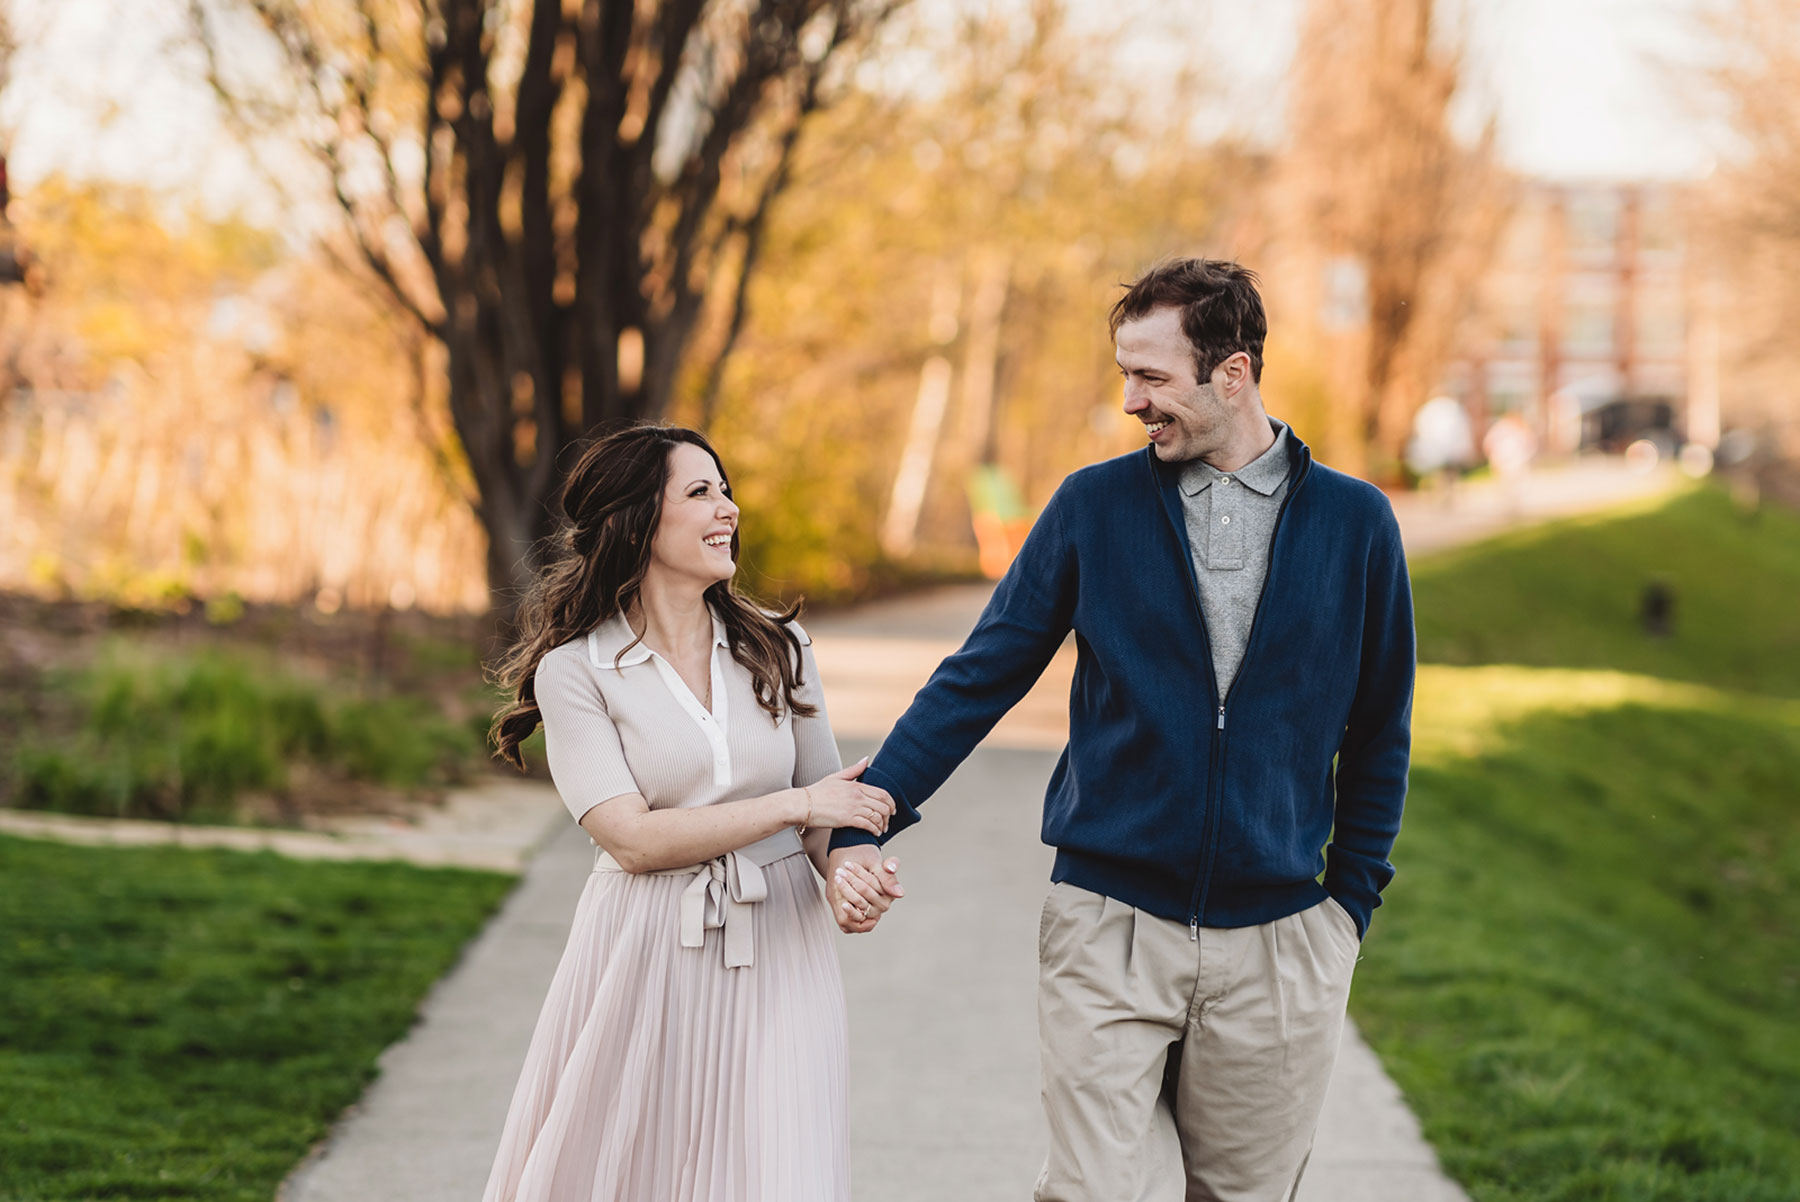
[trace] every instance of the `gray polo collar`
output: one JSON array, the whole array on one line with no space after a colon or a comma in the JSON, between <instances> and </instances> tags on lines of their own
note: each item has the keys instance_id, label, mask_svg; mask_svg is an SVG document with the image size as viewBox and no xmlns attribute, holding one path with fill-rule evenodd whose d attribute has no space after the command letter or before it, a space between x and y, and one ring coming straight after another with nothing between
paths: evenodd
<instances>
[{"instance_id":1,"label":"gray polo collar","mask_svg":"<svg viewBox=\"0 0 1800 1202\"><path fill-rule=\"evenodd\" d=\"M1262 495L1269 496L1286 480L1290 469L1290 440L1287 426L1278 419L1269 416L1268 420L1275 433L1275 441L1262 455L1236 472L1225 473L1197 459L1182 464L1179 480L1184 495L1194 496L1218 480L1228 475Z\"/></svg>"}]
</instances>

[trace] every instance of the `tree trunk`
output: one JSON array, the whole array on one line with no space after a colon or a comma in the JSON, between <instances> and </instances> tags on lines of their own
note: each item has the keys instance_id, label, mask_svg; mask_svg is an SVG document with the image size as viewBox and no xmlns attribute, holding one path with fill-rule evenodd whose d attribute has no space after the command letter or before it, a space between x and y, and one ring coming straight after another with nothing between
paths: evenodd
<instances>
[{"instance_id":1,"label":"tree trunk","mask_svg":"<svg viewBox=\"0 0 1800 1202\"><path fill-rule=\"evenodd\" d=\"M1473 295L1474 280L1452 270L1469 242L1492 238L1495 231L1471 215L1490 207L1484 193L1493 186L1491 129L1473 148L1462 147L1452 131L1451 108L1464 70L1461 34L1443 38L1435 0L1308 0L1296 61L1289 185L1300 197L1298 238L1317 247L1314 258L1350 257L1367 276L1360 366L1342 384L1355 446L1335 448L1340 462L1384 483L1399 478L1410 417L1425 400L1448 353L1444 335Z\"/></svg>"},{"instance_id":2,"label":"tree trunk","mask_svg":"<svg viewBox=\"0 0 1800 1202\"><path fill-rule=\"evenodd\" d=\"M211 84L247 131L296 135L324 167L358 257L393 302L446 351L449 410L478 494L474 506L489 536L488 578L494 606L509 612L531 575L570 444L667 411L696 347L721 360L736 339L766 214L785 183L800 124L819 106L826 69L889 15L901 0L756 0L744 6L700 0L396 0L393 12L366 0L188 0ZM234 10L268 31L280 78L246 77L243 53L224 54L219 14ZM504 29L523 52L520 60L496 63ZM708 303L723 297L720 332L711 333Z\"/></svg>"}]
</instances>

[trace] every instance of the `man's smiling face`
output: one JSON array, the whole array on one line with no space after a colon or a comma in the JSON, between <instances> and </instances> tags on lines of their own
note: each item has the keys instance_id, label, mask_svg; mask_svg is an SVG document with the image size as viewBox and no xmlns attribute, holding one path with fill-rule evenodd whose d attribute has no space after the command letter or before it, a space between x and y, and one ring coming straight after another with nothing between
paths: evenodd
<instances>
[{"instance_id":1,"label":"man's smiling face","mask_svg":"<svg viewBox=\"0 0 1800 1202\"><path fill-rule=\"evenodd\" d=\"M1230 415L1212 380L1198 381L1195 349L1181 328L1180 309L1160 306L1140 319L1123 322L1116 333L1116 357L1124 382L1124 412L1140 420L1159 460L1175 462L1198 458L1221 447L1229 435Z\"/></svg>"}]
</instances>

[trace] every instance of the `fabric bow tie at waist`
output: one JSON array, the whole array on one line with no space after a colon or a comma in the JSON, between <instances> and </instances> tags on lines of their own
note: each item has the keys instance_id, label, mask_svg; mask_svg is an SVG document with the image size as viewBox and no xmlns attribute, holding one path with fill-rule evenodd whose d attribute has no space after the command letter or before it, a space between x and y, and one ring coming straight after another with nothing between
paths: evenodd
<instances>
[{"instance_id":1,"label":"fabric bow tie at waist","mask_svg":"<svg viewBox=\"0 0 1800 1202\"><path fill-rule=\"evenodd\" d=\"M804 850L797 832L789 828L756 843L693 866L652 871L641 876L693 876L679 898L680 944L685 948L703 948L706 930L721 929L724 942L724 961L727 968L750 967L754 961L754 943L751 906L767 898L768 885L763 868ZM596 871L625 871L610 854L596 847Z\"/></svg>"}]
</instances>

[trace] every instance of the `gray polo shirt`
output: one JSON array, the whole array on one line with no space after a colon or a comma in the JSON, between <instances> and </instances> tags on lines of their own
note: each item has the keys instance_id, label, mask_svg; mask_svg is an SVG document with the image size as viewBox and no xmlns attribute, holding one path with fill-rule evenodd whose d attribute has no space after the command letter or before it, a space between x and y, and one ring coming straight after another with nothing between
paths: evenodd
<instances>
[{"instance_id":1,"label":"gray polo shirt","mask_svg":"<svg viewBox=\"0 0 1800 1202\"><path fill-rule=\"evenodd\" d=\"M1260 594L1267 576L1270 542L1286 490L1292 446L1284 422L1268 418L1276 435L1274 443L1258 458L1235 472L1224 473L1197 459L1184 463L1179 477L1189 541L1220 694L1226 696L1242 661Z\"/></svg>"}]
</instances>

